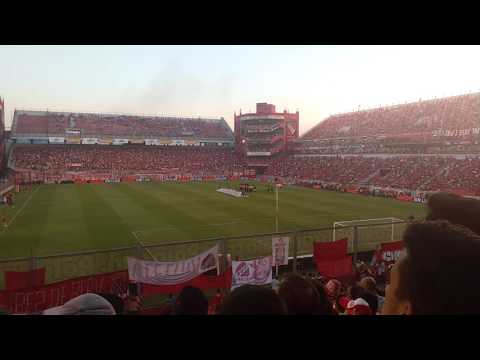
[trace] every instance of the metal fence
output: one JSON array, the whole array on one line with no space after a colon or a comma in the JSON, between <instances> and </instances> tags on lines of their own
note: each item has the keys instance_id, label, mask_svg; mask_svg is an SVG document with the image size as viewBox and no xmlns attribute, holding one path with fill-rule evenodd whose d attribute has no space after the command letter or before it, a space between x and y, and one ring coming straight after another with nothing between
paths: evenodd
<instances>
[{"instance_id":1,"label":"metal fence","mask_svg":"<svg viewBox=\"0 0 480 360\"><path fill-rule=\"evenodd\" d=\"M227 257L222 254L229 254L232 259L240 259L245 260L272 254L272 236L285 236L290 238L290 255L294 272L297 268L297 258L312 255L314 242L328 242L343 238L348 238L348 250L356 260L359 253L373 251L381 243L400 240L406 225L404 221L346 226L336 230L335 239L333 237L333 227L329 227L277 233L270 233L239 236L211 238L198 240L167 242L159 244L147 245L139 244L134 246L102 250L96 250L36 257L30 257L0 260L0 290L5 288L4 271L29 271L40 268L46 268L46 284L53 283L78 277L118 271L127 269L127 257L135 257L143 259L163 261L175 261L195 256L219 243L222 262L222 267L226 266Z\"/></svg>"}]
</instances>

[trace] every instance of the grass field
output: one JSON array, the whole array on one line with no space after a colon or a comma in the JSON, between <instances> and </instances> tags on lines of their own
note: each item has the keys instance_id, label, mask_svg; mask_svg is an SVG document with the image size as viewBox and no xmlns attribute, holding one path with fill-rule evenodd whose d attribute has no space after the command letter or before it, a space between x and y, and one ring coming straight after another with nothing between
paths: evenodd
<instances>
[{"instance_id":1,"label":"grass field","mask_svg":"<svg viewBox=\"0 0 480 360\"><path fill-rule=\"evenodd\" d=\"M275 207L275 194L266 191L266 185L257 183L257 192L246 198L234 198L214 191L219 187L237 187L239 183L152 183L84 185L42 185L17 194L14 208L0 207L0 214L6 216L10 223L7 229L0 229L0 258L5 259L29 256L41 256L67 252L110 248L136 245L139 239L144 245L227 236L266 233L275 231L274 211ZM315 190L298 187L285 187L279 190L279 231L310 229L331 226L334 221L390 217L405 218L410 215L421 217L424 213L423 205L380 198ZM95 271L106 271L125 267L125 256L134 255L130 250L122 254L117 254L114 266L101 254L101 260L75 260L71 272L76 274L80 266L84 275ZM228 251L243 256L267 252L271 245L270 238L230 241ZM170 253L164 248L151 249L160 259L183 257L213 245L205 243L198 246L192 245L186 252L171 249ZM332 232L317 232L305 233L299 241L299 252L311 252L312 242L316 240L331 240ZM387 238L391 227L385 227L383 233L377 237L360 232L361 244L371 244ZM68 277L62 269L55 279ZM349 236L351 229L344 233ZM65 264L56 267L66 268ZM251 249L244 248L247 243ZM19 269L26 265L17 265Z\"/></svg>"}]
</instances>

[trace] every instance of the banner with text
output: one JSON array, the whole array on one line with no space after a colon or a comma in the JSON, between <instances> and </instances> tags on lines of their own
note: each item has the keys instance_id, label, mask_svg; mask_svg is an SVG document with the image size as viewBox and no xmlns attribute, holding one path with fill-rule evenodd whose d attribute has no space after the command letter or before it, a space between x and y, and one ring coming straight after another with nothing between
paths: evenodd
<instances>
[{"instance_id":1,"label":"banner with text","mask_svg":"<svg viewBox=\"0 0 480 360\"><path fill-rule=\"evenodd\" d=\"M62 305L69 300L86 293L104 293L121 295L126 294L128 287L128 275L127 270L105 274L83 277L51 284L39 287L34 287L13 291L0 291L0 297L3 307L7 308L10 313L19 314L25 314L37 312L53 307Z\"/></svg>"},{"instance_id":2,"label":"banner with text","mask_svg":"<svg viewBox=\"0 0 480 360\"><path fill-rule=\"evenodd\" d=\"M266 285L272 283L272 256L268 256L266 257L258 258L254 260L244 261L232 261L232 289L246 284L257 285Z\"/></svg>"},{"instance_id":3,"label":"banner with text","mask_svg":"<svg viewBox=\"0 0 480 360\"><path fill-rule=\"evenodd\" d=\"M273 266L286 265L288 265L289 239L289 237L274 237L273 236L272 241Z\"/></svg>"},{"instance_id":4,"label":"banner with text","mask_svg":"<svg viewBox=\"0 0 480 360\"><path fill-rule=\"evenodd\" d=\"M129 257L128 260L128 267L129 279L135 282L154 285L173 285L182 283L192 279L207 271L218 268L218 244L212 248L194 257L182 261L172 262L147 261Z\"/></svg>"}]
</instances>

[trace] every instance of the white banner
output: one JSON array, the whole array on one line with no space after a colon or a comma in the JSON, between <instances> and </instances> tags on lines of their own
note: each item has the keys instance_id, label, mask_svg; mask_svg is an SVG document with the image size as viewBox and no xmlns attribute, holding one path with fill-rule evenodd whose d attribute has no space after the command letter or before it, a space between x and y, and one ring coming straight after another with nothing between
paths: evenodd
<instances>
[{"instance_id":1,"label":"white banner","mask_svg":"<svg viewBox=\"0 0 480 360\"><path fill-rule=\"evenodd\" d=\"M272 283L272 256L268 256L248 261L232 261L232 289L246 284L257 285L266 285Z\"/></svg>"},{"instance_id":2,"label":"white banner","mask_svg":"<svg viewBox=\"0 0 480 360\"><path fill-rule=\"evenodd\" d=\"M158 285L171 285L180 284L189 281L205 272L214 269L218 269L218 244L212 248L194 257L185 260L174 262L168 262L146 261L128 257L128 266L129 280L139 283Z\"/></svg>"},{"instance_id":3,"label":"white banner","mask_svg":"<svg viewBox=\"0 0 480 360\"><path fill-rule=\"evenodd\" d=\"M113 140L112 144L115 145L121 145L128 144L128 139L113 139Z\"/></svg>"},{"instance_id":4,"label":"white banner","mask_svg":"<svg viewBox=\"0 0 480 360\"><path fill-rule=\"evenodd\" d=\"M271 152L247 152L247 156L270 156L271 154Z\"/></svg>"},{"instance_id":5,"label":"white banner","mask_svg":"<svg viewBox=\"0 0 480 360\"><path fill-rule=\"evenodd\" d=\"M160 141L156 139L145 139L145 145L160 145Z\"/></svg>"},{"instance_id":6,"label":"white banner","mask_svg":"<svg viewBox=\"0 0 480 360\"><path fill-rule=\"evenodd\" d=\"M81 144L97 144L98 139L96 138L82 138L81 142L83 143Z\"/></svg>"},{"instance_id":7,"label":"white banner","mask_svg":"<svg viewBox=\"0 0 480 360\"><path fill-rule=\"evenodd\" d=\"M54 144L63 144L65 142L65 138L63 137L49 137L49 143Z\"/></svg>"},{"instance_id":8,"label":"white banner","mask_svg":"<svg viewBox=\"0 0 480 360\"><path fill-rule=\"evenodd\" d=\"M170 145L177 146L181 145L181 146L185 145L185 141L183 140L172 140L170 144Z\"/></svg>"},{"instance_id":9,"label":"white banner","mask_svg":"<svg viewBox=\"0 0 480 360\"><path fill-rule=\"evenodd\" d=\"M289 237L273 237L272 242L273 266L288 265L289 240Z\"/></svg>"}]
</instances>

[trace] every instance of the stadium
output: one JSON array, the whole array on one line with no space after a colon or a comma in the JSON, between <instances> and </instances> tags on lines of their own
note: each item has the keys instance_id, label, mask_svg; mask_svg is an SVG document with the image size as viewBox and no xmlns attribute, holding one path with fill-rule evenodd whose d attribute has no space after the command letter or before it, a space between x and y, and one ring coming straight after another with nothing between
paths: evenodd
<instances>
[{"instance_id":1,"label":"stadium","mask_svg":"<svg viewBox=\"0 0 480 360\"><path fill-rule=\"evenodd\" d=\"M36 313L57 307L78 296L91 292L141 297L146 314L152 314L170 296L193 284L209 297L209 313L220 290L227 292L236 287L233 263L262 261L272 255L272 240L288 239L286 260L270 268L270 281L288 272L319 275L325 281L349 275L340 271L334 277L321 267L317 252L322 246L345 245L343 258L357 275L365 270L380 250L401 242L408 222L426 217L426 201L435 193L452 193L463 199L480 199L480 92L330 115L300 137L301 112L278 112L273 104L257 103L255 112L233 114L233 130L222 116L216 118L46 111L14 109L11 131L5 129L4 100L0 99L1 215L0 250L0 300L10 313ZM207 270L181 281L165 273L160 282L132 280L131 263L180 263L208 253L215 255ZM60 286L69 287L68 295L59 295ZM395 247L393 259L398 260L400 250ZM326 262L340 261L329 257Z\"/></svg>"}]
</instances>

